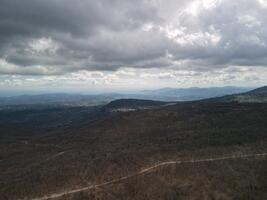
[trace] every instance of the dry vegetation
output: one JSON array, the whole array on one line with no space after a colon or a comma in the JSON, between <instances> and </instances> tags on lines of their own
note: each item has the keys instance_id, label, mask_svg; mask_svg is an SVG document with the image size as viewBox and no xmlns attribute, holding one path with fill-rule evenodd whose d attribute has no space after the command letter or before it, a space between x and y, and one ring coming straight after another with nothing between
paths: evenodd
<instances>
[{"instance_id":1,"label":"dry vegetation","mask_svg":"<svg viewBox=\"0 0 267 200\"><path fill-rule=\"evenodd\" d=\"M98 120L94 122L87 122L71 127L51 130L46 134L35 134L33 130L15 130L9 127L2 128L1 132L6 133L1 135L0 146L0 199L28 199L99 183L118 178L136 172L141 169L162 161L194 159L226 155L267 152L267 104L233 104L184 103L176 105L155 109L124 113ZM138 200L181 199L267 199L267 161L265 157L254 159L239 159L206 163L173 165L160 168L150 173L134 177L119 183L113 184L63 197L60 199L97 199L101 200L108 199Z\"/></svg>"}]
</instances>

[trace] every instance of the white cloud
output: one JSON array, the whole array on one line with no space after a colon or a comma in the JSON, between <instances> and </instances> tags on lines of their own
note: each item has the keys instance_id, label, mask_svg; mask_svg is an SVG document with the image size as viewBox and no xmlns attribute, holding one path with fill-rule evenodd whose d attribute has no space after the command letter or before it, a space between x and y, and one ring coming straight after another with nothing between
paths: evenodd
<instances>
[{"instance_id":1,"label":"white cloud","mask_svg":"<svg viewBox=\"0 0 267 200\"><path fill-rule=\"evenodd\" d=\"M267 1L265 0L258 0L258 1L263 7L267 7Z\"/></svg>"},{"instance_id":2,"label":"white cloud","mask_svg":"<svg viewBox=\"0 0 267 200\"><path fill-rule=\"evenodd\" d=\"M185 9L184 11L187 13L192 14L190 15L196 16L200 14L203 10L208 10L216 8L216 6L222 1L220 0L193 0L195 1L191 1Z\"/></svg>"},{"instance_id":3,"label":"white cloud","mask_svg":"<svg viewBox=\"0 0 267 200\"><path fill-rule=\"evenodd\" d=\"M161 86L180 84L187 85L198 84L230 84L241 83L249 74L243 71L231 73L228 69L234 66L239 69L253 69L257 72L249 71L253 78L259 73L259 80L252 78L246 78L247 82L255 85L255 81L261 82L267 62L266 54L267 50L267 28L266 0L253 1L249 0L172 0L102 1L90 1L78 0L74 4L71 0L59 1L48 0L44 1L27 0L23 1L2 0L0 10L1 15L0 22L1 35L0 40L0 75L22 75L11 80L21 80L22 85L33 83L35 78L30 76L38 75L39 84L52 84L79 85L83 82L90 86L112 86L117 87L122 85L143 86L153 86L155 81ZM6 79L6 85L10 82Z\"/></svg>"},{"instance_id":4,"label":"white cloud","mask_svg":"<svg viewBox=\"0 0 267 200\"><path fill-rule=\"evenodd\" d=\"M42 53L47 52L52 53L56 53L57 49L59 49L59 45L56 43L50 38L39 38L41 39L36 39L31 41L29 44L29 48L28 50L33 53Z\"/></svg>"}]
</instances>

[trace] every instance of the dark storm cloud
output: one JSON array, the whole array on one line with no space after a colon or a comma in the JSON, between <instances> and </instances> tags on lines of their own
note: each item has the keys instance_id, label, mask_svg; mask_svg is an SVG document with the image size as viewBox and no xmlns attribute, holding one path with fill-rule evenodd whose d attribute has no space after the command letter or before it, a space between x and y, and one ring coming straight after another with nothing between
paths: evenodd
<instances>
[{"instance_id":1,"label":"dark storm cloud","mask_svg":"<svg viewBox=\"0 0 267 200\"><path fill-rule=\"evenodd\" d=\"M82 70L114 70L125 67L144 68L174 67L181 68L190 68L196 70L207 70L217 67L226 67L230 65L245 66L265 66L267 62L266 56L267 52L267 11L266 6L259 1L240 0L236 1L225 0L203 1L175 1L135 0L137 1L101 0L97 1L89 0L1 0L0 13L0 59L5 60L7 66L0 66L0 73L19 74L30 74L32 69L33 74L62 74L73 71ZM187 65L176 64L185 60ZM11 69L7 69L9 65L14 67Z\"/></svg>"}]
</instances>

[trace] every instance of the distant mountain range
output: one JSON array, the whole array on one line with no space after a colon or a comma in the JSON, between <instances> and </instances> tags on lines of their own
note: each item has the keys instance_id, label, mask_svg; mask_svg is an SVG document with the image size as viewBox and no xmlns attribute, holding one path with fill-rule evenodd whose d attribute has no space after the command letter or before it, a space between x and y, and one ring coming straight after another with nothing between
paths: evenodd
<instances>
[{"instance_id":1,"label":"distant mountain range","mask_svg":"<svg viewBox=\"0 0 267 200\"><path fill-rule=\"evenodd\" d=\"M143 94L149 98L154 97L153 101L154 100L158 100L167 101L165 100L172 101L187 101L198 100L207 98L218 97L226 95L236 94L246 92L251 90L251 88L237 87L228 86L226 87L219 87L201 88L197 87L187 88L164 88L156 90L147 90L143 91Z\"/></svg>"},{"instance_id":2,"label":"distant mountain range","mask_svg":"<svg viewBox=\"0 0 267 200\"><path fill-rule=\"evenodd\" d=\"M234 94L211 98L207 98L225 93L232 93L245 90L231 87L224 88L218 89L220 88L200 88L174 89L168 88L151 91L143 91L142 94L133 94L127 95L123 94L87 95L63 94L27 95L21 96L0 98L0 125L2 126L31 127L44 129L45 128L63 127L69 124L78 124L83 121L93 121L99 118L107 117L117 113L156 108L160 108L178 103L175 101L170 101L174 99L186 99L190 100L194 103L202 102L207 103L230 103L234 102L241 103L267 103L267 86L238 94ZM198 100L201 98L200 97L208 97L204 100ZM163 99L167 101L158 101L158 99ZM145 100L150 98L156 100ZM128 98L129 96L136 98Z\"/></svg>"},{"instance_id":3,"label":"distant mountain range","mask_svg":"<svg viewBox=\"0 0 267 200\"><path fill-rule=\"evenodd\" d=\"M201 88L165 88L154 90L146 90L128 94L112 93L93 95L70 94L62 93L49 94L31 95L25 95L9 97L0 97L0 106L29 105L39 105L74 106L88 106L103 105L108 103L114 100L121 99L141 99L157 101L166 101L170 102L179 101L187 101L198 100L208 98L218 97L222 96L246 92L250 90L250 88L234 87L221 87Z\"/></svg>"}]
</instances>

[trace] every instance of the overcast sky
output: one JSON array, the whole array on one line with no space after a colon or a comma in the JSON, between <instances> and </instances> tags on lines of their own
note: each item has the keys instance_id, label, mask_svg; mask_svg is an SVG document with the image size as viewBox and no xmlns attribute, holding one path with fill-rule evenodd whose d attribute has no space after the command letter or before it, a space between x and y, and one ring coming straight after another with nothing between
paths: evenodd
<instances>
[{"instance_id":1,"label":"overcast sky","mask_svg":"<svg viewBox=\"0 0 267 200\"><path fill-rule=\"evenodd\" d=\"M149 88L172 87L185 87L198 86L202 87L231 85L242 86L259 86L267 84L267 0L104 0L0 0L0 90L72 90L81 91L142 89Z\"/></svg>"}]
</instances>

